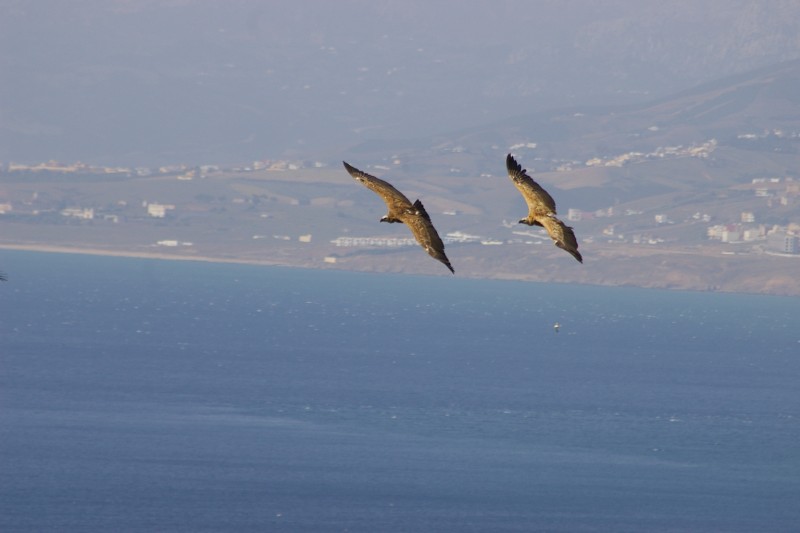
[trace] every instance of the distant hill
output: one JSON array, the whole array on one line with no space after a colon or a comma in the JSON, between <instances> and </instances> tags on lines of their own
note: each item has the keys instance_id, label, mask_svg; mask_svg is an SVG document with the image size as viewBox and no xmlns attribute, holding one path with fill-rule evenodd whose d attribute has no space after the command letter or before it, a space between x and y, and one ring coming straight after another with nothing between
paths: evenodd
<instances>
[{"instance_id":1,"label":"distant hill","mask_svg":"<svg viewBox=\"0 0 800 533\"><path fill-rule=\"evenodd\" d=\"M137 0L11 1L0 5L0 161L33 162L52 159L110 165L233 164L268 158L320 159L369 140L415 138L427 133L437 135L507 117L519 117L517 133L543 141L576 140L575 129L591 132L594 126L607 143L612 128L620 128L618 142L606 147L584 137L583 153L576 153L576 146L553 152L553 157L576 157L594 149L598 154L629 147L634 126L621 118L593 123L589 108L584 121L545 121L529 115L567 107L641 103L708 81L800 57L800 8L795 0L676 0L646 3L639 0L500 2L464 0L457 4L419 0L282 2L186 0L167 2ZM740 106L754 88L743 89L721 108L684 108L685 115L653 114L650 120L705 122L707 113L726 113L726 105ZM494 135L484 137L482 144L498 142Z\"/></svg>"},{"instance_id":2,"label":"distant hill","mask_svg":"<svg viewBox=\"0 0 800 533\"><path fill-rule=\"evenodd\" d=\"M504 173L503 158L508 150L517 153L524 165L540 174L543 181L566 190L567 197L588 188L596 201L607 201L611 195L624 198L690 189L706 190L732 185L764 175L800 176L797 155L800 150L800 61L792 61L715 81L668 97L630 106L580 107L523 115L479 127L453 131L445 135L416 139L395 144L371 142L358 145L345 153L350 157L387 164L391 158L405 161L392 171L413 176L427 173L472 175Z\"/></svg>"}]
</instances>

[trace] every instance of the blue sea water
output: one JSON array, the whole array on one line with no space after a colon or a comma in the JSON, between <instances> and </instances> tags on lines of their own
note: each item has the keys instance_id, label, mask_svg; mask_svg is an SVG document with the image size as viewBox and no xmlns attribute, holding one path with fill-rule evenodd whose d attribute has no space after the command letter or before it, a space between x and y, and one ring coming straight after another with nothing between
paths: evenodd
<instances>
[{"instance_id":1,"label":"blue sea water","mask_svg":"<svg viewBox=\"0 0 800 533\"><path fill-rule=\"evenodd\" d=\"M0 265L10 278L0 286L0 531L191 531L384 532L671 531L799 531L800 517L800 298L681 292L339 272L55 254L0 252Z\"/></svg>"}]
</instances>

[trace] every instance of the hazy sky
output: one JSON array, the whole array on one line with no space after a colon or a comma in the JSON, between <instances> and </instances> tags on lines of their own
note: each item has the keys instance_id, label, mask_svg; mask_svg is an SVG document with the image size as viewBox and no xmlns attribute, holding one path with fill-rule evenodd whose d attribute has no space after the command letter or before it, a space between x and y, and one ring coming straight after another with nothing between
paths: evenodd
<instances>
[{"instance_id":1,"label":"hazy sky","mask_svg":"<svg viewBox=\"0 0 800 533\"><path fill-rule=\"evenodd\" d=\"M795 0L753 1L722 0L496 1L365 0L309 1L111 0L4 0L0 2L0 161L81 160L92 163L137 164L233 162L275 157L320 158L371 139L412 137L476 126L518 114L563 106L632 103L661 96L713 79L800 56L800 4Z\"/></svg>"}]
</instances>

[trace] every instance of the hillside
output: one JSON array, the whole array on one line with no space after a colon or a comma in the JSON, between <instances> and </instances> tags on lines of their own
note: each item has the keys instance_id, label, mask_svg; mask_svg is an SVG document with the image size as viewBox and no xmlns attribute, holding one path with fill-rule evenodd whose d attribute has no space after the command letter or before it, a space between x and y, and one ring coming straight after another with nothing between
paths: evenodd
<instances>
[{"instance_id":1,"label":"hillside","mask_svg":"<svg viewBox=\"0 0 800 533\"><path fill-rule=\"evenodd\" d=\"M374 194L354 182L341 167L341 159L390 181L411 198L421 197L441 235L447 236L447 251L458 276L702 290L743 291L800 296L800 257L797 240L800 220L800 62L791 62L724 80L639 106L569 110L524 116L435 137L421 137L395 143L375 141L356 145L331 159L257 162L230 169L217 165L152 169L108 168L74 165L4 166L0 188L0 246L17 248L50 246L117 253L256 262L308 267L450 275L416 246L386 246L410 235L404 227L377 223L386 208ZM514 223L525 214L525 205L505 175L504 157L510 150L556 198L560 215L574 227L586 262L582 266L554 246L542 232ZM386 238L390 240L366 245L350 238Z\"/></svg>"},{"instance_id":2,"label":"hillside","mask_svg":"<svg viewBox=\"0 0 800 533\"><path fill-rule=\"evenodd\" d=\"M796 0L673 0L669 3L614 0L599 2L510 1L501 3L463 0L456 11L450 3L413 0L370 2L347 0L272 4L258 0L230 2L191 0L164 2L137 0L8 0L0 4L0 161L78 160L101 165L229 164L266 158L331 158L348 146L380 137L394 140L478 125L507 116L520 115L520 132L540 139L561 128L567 136L590 125L583 121L539 124L550 131L536 130L525 114L576 105L603 105L649 101L704 82L800 57L800 14ZM608 126L624 126L624 120L609 119ZM577 156L570 148L561 157Z\"/></svg>"}]
</instances>

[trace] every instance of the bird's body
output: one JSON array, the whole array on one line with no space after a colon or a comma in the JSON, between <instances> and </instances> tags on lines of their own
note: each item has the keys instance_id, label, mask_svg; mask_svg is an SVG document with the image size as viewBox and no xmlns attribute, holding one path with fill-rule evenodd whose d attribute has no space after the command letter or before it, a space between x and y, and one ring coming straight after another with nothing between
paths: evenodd
<instances>
[{"instance_id":1,"label":"bird's body","mask_svg":"<svg viewBox=\"0 0 800 533\"><path fill-rule=\"evenodd\" d=\"M402 223L409 227L416 240L429 255L441 262L454 274L454 270L444 252L444 244L435 229L428 214L420 200L417 200L412 204L407 197L387 182L364 172L343 161L346 170L352 177L380 196L386 204L388 209L387 214L380 219L381 222L396 223Z\"/></svg>"},{"instance_id":2,"label":"bird's body","mask_svg":"<svg viewBox=\"0 0 800 533\"><path fill-rule=\"evenodd\" d=\"M507 170L510 178L525 200L528 207L528 215L518 222L532 226L541 226L546 230L556 246L563 249L569 253L578 261L582 263L582 257L578 250L578 244L572 228L566 225L557 218L556 205L552 197L536 182L531 178L510 153L506 160Z\"/></svg>"}]
</instances>

